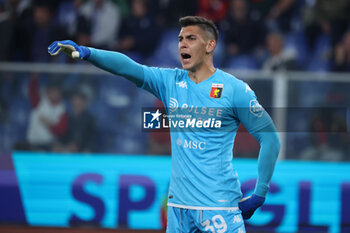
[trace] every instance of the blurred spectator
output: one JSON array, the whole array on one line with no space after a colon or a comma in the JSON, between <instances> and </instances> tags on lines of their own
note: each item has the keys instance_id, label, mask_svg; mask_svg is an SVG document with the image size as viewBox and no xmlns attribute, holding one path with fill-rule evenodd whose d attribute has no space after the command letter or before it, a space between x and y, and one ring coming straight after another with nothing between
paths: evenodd
<instances>
[{"instance_id":1,"label":"blurred spectator","mask_svg":"<svg viewBox=\"0 0 350 233\"><path fill-rule=\"evenodd\" d=\"M0 55L4 60L24 60L24 56L20 50L22 47L20 43L21 35L22 37L21 31L24 24L29 22L32 17L31 0L7 0L2 3L5 11L1 15L1 21L0 31L1 39L0 47L2 47Z\"/></svg>"},{"instance_id":2,"label":"blurred spectator","mask_svg":"<svg viewBox=\"0 0 350 233\"><path fill-rule=\"evenodd\" d=\"M159 38L160 29L156 23L153 15L151 15L148 9L148 1L144 0L131 0L131 15L124 19L120 33L120 38L117 45L117 50L124 52L135 52L143 55L144 56L150 55L154 50L157 44Z\"/></svg>"},{"instance_id":3,"label":"blurred spectator","mask_svg":"<svg viewBox=\"0 0 350 233\"><path fill-rule=\"evenodd\" d=\"M294 50L289 49L285 49L284 44L284 40L283 35L275 32L272 32L267 35L266 40L266 45L268 54L267 58L263 64L263 70L268 71L279 71L286 70L295 69L296 65L295 58L296 60L296 54Z\"/></svg>"},{"instance_id":4,"label":"blurred spectator","mask_svg":"<svg viewBox=\"0 0 350 233\"><path fill-rule=\"evenodd\" d=\"M59 7L58 5L57 18L58 22L61 26L66 28L68 37L73 39L77 39L76 36L81 33L83 33L88 34L87 25L87 23L85 19L80 13L80 8L81 8L83 4L83 0L65 0L60 2Z\"/></svg>"},{"instance_id":5,"label":"blurred spectator","mask_svg":"<svg viewBox=\"0 0 350 233\"><path fill-rule=\"evenodd\" d=\"M346 120L342 117L332 110L328 109L319 109L314 115L311 120L310 132L310 146L305 149L301 154L301 159L308 160L319 160L334 161L338 161L347 160L346 155L349 149L349 137L346 131Z\"/></svg>"},{"instance_id":6,"label":"blurred spectator","mask_svg":"<svg viewBox=\"0 0 350 233\"><path fill-rule=\"evenodd\" d=\"M95 122L94 118L88 110L88 94L81 90L76 91L71 98L72 112L68 118L68 129L66 133L62 136L60 142L55 145L53 150L60 152L92 152L96 149L95 146L96 137Z\"/></svg>"},{"instance_id":7,"label":"blurred spectator","mask_svg":"<svg viewBox=\"0 0 350 233\"><path fill-rule=\"evenodd\" d=\"M20 96L21 96L21 78L17 77L15 73L9 72L1 72L0 75L0 126L2 122L3 123L7 123L9 119L8 111L11 109L12 101L16 98Z\"/></svg>"},{"instance_id":8,"label":"blurred spectator","mask_svg":"<svg viewBox=\"0 0 350 233\"><path fill-rule=\"evenodd\" d=\"M335 48L334 55L333 70L336 71L345 72L349 72L350 70L350 31L348 31L343 37L342 41L338 44L337 44Z\"/></svg>"},{"instance_id":9,"label":"blurred spectator","mask_svg":"<svg viewBox=\"0 0 350 233\"><path fill-rule=\"evenodd\" d=\"M13 34L14 26L14 21L12 20L10 12L5 9L5 4L1 2L0 3L0 36L1 34L0 41L0 61L4 61L9 60L10 54L10 50L11 42Z\"/></svg>"},{"instance_id":10,"label":"blurred spectator","mask_svg":"<svg viewBox=\"0 0 350 233\"><path fill-rule=\"evenodd\" d=\"M66 38L66 34L63 28L56 24L53 19L53 12L52 6L48 3L44 2L39 4L34 5L33 9L33 13L29 19L25 21L21 21L22 24L17 28L14 45L15 45L15 52L17 57L16 59L27 61L40 62L47 62L53 58L47 53L47 46L55 40L61 40Z\"/></svg>"},{"instance_id":11,"label":"blurred spectator","mask_svg":"<svg viewBox=\"0 0 350 233\"><path fill-rule=\"evenodd\" d=\"M258 21L262 20L266 22L270 30L280 30L284 32L290 30L291 28L292 17L294 12L294 8L296 0L248 0L251 6L252 12L252 19Z\"/></svg>"},{"instance_id":12,"label":"blurred spectator","mask_svg":"<svg viewBox=\"0 0 350 233\"><path fill-rule=\"evenodd\" d=\"M184 16L191 15L195 15L198 10L197 4L197 0L159 0L159 5L161 21L165 22L161 24L163 24L167 27L174 27L178 28L179 22L178 23L179 18Z\"/></svg>"},{"instance_id":13,"label":"blurred spectator","mask_svg":"<svg viewBox=\"0 0 350 233\"><path fill-rule=\"evenodd\" d=\"M224 35L228 55L247 54L254 52L259 46L264 44L264 35L265 31L263 25L253 21L248 17L248 7L245 0L230 0L230 9L226 18L220 23L220 27Z\"/></svg>"},{"instance_id":14,"label":"blurred spectator","mask_svg":"<svg viewBox=\"0 0 350 233\"><path fill-rule=\"evenodd\" d=\"M39 91L38 77L35 76L31 78L29 86L29 95L33 110L30 116L30 120L27 135L27 143L22 144L17 146L17 149L32 150L50 150L54 142L61 136L65 134L67 127L67 116L65 106L63 102L60 87L57 83L51 83L46 87L45 92L41 97Z\"/></svg>"},{"instance_id":15,"label":"blurred spectator","mask_svg":"<svg viewBox=\"0 0 350 233\"><path fill-rule=\"evenodd\" d=\"M198 11L196 15L208 18L217 23L223 19L225 18L227 12L228 6L228 1L226 0L197 0L198 7Z\"/></svg>"},{"instance_id":16,"label":"blurred spectator","mask_svg":"<svg viewBox=\"0 0 350 233\"><path fill-rule=\"evenodd\" d=\"M10 13L12 18L26 18L30 16L30 11L32 10L31 8L34 3L38 2L39 1L31 0L5 0L7 1L2 1L6 6L7 9Z\"/></svg>"},{"instance_id":17,"label":"blurred spectator","mask_svg":"<svg viewBox=\"0 0 350 233\"><path fill-rule=\"evenodd\" d=\"M121 17L122 18L124 18L128 16L130 12L130 10L129 5L127 0L113 0L113 2L117 4Z\"/></svg>"},{"instance_id":18,"label":"blurred spectator","mask_svg":"<svg viewBox=\"0 0 350 233\"><path fill-rule=\"evenodd\" d=\"M80 13L83 18L84 19L79 19L82 24L82 20L86 22L86 27L83 26L84 30L81 29L82 25L80 25L80 33L77 40L78 44L83 45L88 45L102 49L112 49L116 39L116 36L120 28L121 16L119 9L116 4L113 3L109 0L88 0L80 9Z\"/></svg>"},{"instance_id":19,"label":"blurred spectator","mask_svg":"<svg viewBox=\"0 0 350 233\"><path fill-rule=\"evenodd\" d=\"M346 0L318 0L316 1L306 1L310 2L309 7L305 7L304 16L304 23L305 33L308 39L309 45L312 48L316 39L317 39L320 34L325 34L330 35L331 39L332 45L336 45L341 40L342 36L346 31L350 24L350 1Z\"/></svg>"}]
</instances>

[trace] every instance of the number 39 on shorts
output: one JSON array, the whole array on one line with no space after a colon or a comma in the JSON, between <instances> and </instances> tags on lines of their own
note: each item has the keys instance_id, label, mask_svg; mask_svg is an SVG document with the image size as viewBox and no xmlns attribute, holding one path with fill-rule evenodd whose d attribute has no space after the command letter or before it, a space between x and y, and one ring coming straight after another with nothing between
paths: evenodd
<instances>
[{"instance_id":1,"label":"number 39 on shorts","mask_svg":"<svg viewBox=\"0 0 350 233\"><path fill-rule=\"evenodd\" d=\"M211 219L204 220L201 224L203 227L204 232L219 233L245 233L243 220L242 220L241 216L237 215L234 215L232 220L232 214L230 220L226 219L221 215L217 214L218 215L214 215ZM230 221L228 223L225 221Z\"/></svg>"},{"instance_id":2,"label":"number 39 on shorts","mask_svg":"<svg viewBox=\"0 0 350 233\"><path fill-rule=\"evenodd\" d=\"M224 219L221 215L216 215L212 217L211 221L209 220L207 220L201 223L204 228L205 231L210 231L213 233L223 233L227 231L227 225Z\"/></svg>"}]
</instances>

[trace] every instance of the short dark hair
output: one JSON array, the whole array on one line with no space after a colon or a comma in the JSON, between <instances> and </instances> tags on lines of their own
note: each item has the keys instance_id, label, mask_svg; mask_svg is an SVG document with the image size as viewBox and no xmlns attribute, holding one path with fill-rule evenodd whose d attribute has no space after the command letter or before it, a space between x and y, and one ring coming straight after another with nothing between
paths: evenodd
<instances>
[{"instance_id":1,"label":"short dark hair","mask_svg":"<svg viewBox=\"0 0 350 233\"><path fill-rule=\"evenodd\" d=\"M203 30L208 32L214 36L216 42L218 40L219 32L216 26L212 20L203 17L197 16L184 16L186 17L181 17L179 20L181 27L193 26L194 25L198 26Z\"/></svg>"}]
</instances>

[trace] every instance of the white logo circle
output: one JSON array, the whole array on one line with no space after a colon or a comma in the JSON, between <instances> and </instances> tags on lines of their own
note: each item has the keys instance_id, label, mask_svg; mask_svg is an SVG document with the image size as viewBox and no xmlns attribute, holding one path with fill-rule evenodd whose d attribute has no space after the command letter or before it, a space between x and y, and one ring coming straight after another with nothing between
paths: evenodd
<instances>
[{"instance_id":1,"label":"white logo circle","mask_svg":"<svg viewBox=\"0 0 350 233\"><path fill-rule=\"evenodd\" d=\"M263 110L264 110L263 108L256 99L254 99L250 101L249 106L249 111L254 115L257 117L261 117L263 114Z\"/></svg>"},{"instance_id":2,"label":"white logo circle","mask_svg":"<svg viewBox=\"0 0 350 233\"><path fill-rule=\"evenodd\" d=\"M171 112L175 112L173 111L177 110L178 106L179 106L178 101L174 98L170 97L169 106L170 113Z\"/></svg>"}]
</instances>

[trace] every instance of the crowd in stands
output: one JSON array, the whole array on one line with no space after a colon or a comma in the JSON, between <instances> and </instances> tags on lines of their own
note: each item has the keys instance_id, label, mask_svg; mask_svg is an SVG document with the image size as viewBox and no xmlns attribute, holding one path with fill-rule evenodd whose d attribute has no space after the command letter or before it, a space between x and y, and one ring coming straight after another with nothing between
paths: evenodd
<instances>
[{"instance_id":1,"label":"crowd in stands","mask_svg":"<svg viewBox=\"0 0 350 233\"><path fill-rule=\"evenodd\" d=\"M139 61L147 64L152 62L155 55L166 33L173 28L178 28L178 18L185 15L198 15L207 17L213 20L219 28L221 35L220 45L224 48L219 55L223 57L218 65L226 67L245 64L248 69L263 69L274 70L285 69L318 71L350 71L350 28L350 3L346 0L263 0L152 0L65 0L61 1L53 0L49 1L39 0L0 0L0 61L57 62L57 58L50 57L46 51L47 45L56 40L71 39L82 45L124 52ZM59 62L72 62L64 60Z\"/></svg>"},{"instance_id":2,"label":"crowd in stands","mask_svg":"<svg viewBox=\"0 0 350 233\"><path fill-rule=\"evenodd\" d=\"M19 141L14 144L14 149L19 150L51 151L60 152L91 152L95 150L96 132L95 120L88 108L90 92L85 90L84 85L74 88L72 92L66 96L70 100L66 104L60 81L54 79L44 86L44 90L40 91L39 82L40 76L34 73L29 79L29 85L28 93L30 108L31 109L27 123L27 133L23 132L25 136ZM68 104L71 107L69 112L67 108Z\"/></svg>"},{"instance_id":3,"label":"crowd in stands","mask_svg":"<svg viewBox=\"0 0 350 233\"><path fill-rule=\"evenodd\" d=\"M204 16L213 20L219 28L220 36L214 58L215 65L221 68L263 70L269 72L291 70L333 72L350 72L350 1L344 0L163 0L0 0L0 62L80 63L64 56L51 57L47 52L47 46L56 40L70 39L81 45L122 52L138 62L153 66L180 66L177 52L178 20L180 16L193 15ZM103 130L99 122L107 120L100 115L90 113L91 106L102 109L98 101L103 101L111 86L99 82L97 86L90 82L81 89L81 78L72 77L66 82L41 82L46 78L33 74L26 78L15 78L4 74L0 81L1 94L0 99L0 125L7 120L4 112L10 112L13 101L23 105L23 95L27 95L30 101L21 108L29 111L27 122L26 132L14 146L18 149L48 149L60 152L114 152L115 150L104 151L100 148L115 143L116 139L110 142L100 135L109 133L110 128ZM150 153L170 153L168 145L159 151L160 146L169 142L167 136L151 135L149 141ZM129 148L135 148L133 140L134 135L127 130L117 137ZM119 111L118 120L128 121ZM128 96L129 101L146 97ZM305 153L305 158L314 158L311 152ZM0 133L6 131L6 127L0 127ZM20 96L22 92L22 97L10 99L10 96ZM148 97L152 102L157 105L156 100ZM129 135L131 139L127 141L125 135ZM67 102L71 108L67 110ZM106 97L108 102L112 97ZM91 92L96 94L93 98Z\"/></svg>"}]
</instances>

